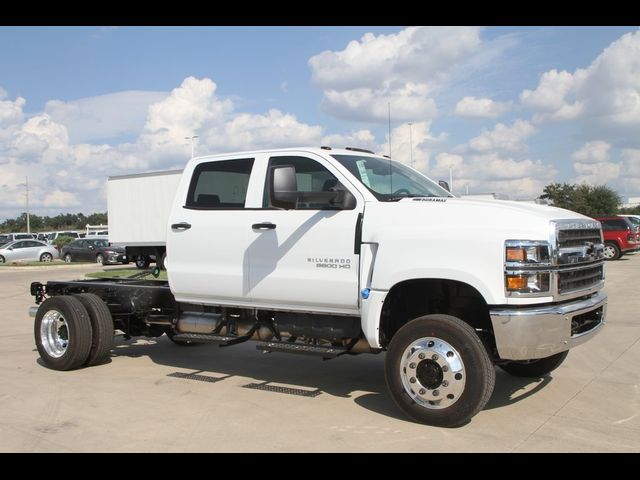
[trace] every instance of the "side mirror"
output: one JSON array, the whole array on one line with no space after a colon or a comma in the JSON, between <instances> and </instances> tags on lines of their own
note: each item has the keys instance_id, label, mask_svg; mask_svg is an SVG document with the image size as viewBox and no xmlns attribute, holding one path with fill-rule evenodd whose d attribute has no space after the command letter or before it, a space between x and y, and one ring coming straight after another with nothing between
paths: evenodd
<instances>
[{"instance_id":1,"label":"side mirror","mask_svg":"<svg viewBox=\"0 0 640 480\"><path fill-rule=\"evenodd\" d=\"M443 180L439 180L438 183L439 186L443 188L449 192L451 191L448 182L447 182Z\"/></svg>"},{"instance_id":2,"label":"side mirror","mask_svg":"<svg viewBox=\"0 0 640 480\"><path fill-rule=\"evenodd\" d=\"M357 204L357 201L354 195L350 191L346 190L337 190L335 199L332 203L341 209L346 210L351 210L355 208Z\"/></svg>"},{"instance_id":3,"label":"side mirror","mask_svg":"<svg viewBox=\"0 0 640 480\"><path fill-rule=\"evenodd\" d=\"M276 166L271 168L270 183L270 191L271 203L274 207L286 209L295 209L298 197L296 174L295 167L287 164L282 166Z\"/></svg>"}]
</instances>

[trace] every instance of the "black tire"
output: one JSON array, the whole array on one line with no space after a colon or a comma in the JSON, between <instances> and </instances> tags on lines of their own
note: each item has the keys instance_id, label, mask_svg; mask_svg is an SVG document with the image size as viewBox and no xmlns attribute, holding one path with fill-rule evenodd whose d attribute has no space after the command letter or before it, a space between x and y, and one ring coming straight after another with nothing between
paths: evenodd
<instances>
[{"instance_id":1,"label":"black tire","mask_svg":"<svg viewBox=\"0 0 640 480\"><path fill-rule=\"evenodd\" d=\"M66 253L68 254L65 254L64 259L65 263L71 263L72 261L72 257L70 253Z\"/></svg>"},{"instance_id":2,"label":"black tire","mask_svg":"<svg viewBox=\"0 0 640 480\"><path fill-rule=\"evenodd\" d=\"M84 293L72 296L79 300L88 312L92 327L92 339L90 351L84 365L89 366L103 363L110 355L114 340L114 329L112 316L108 308L101 298L94 294L88 293Z\"/></svg>"},{"instance_id":3,"label":"black tire","mask_svg":"<svg viewBox=\"0 0 640 480\"><path fill-rule=\"evenodd\" d=\"M4 257L0 255L0 263L5 263L6 261L5 257Z\"/></svg>"},{"instance_id":4,"label":"black tire","mask_svg":"<svg viewBox=\"0 0 640 480\"><path fill-rule=\"evenodd\" d=\"M146 256L138 256L135 261L136 267L139 269L146 269L149 267L150 261L148 257Z\"/></svg>"},{"instance_id":5,"label":"black tire","mask_svg":"<svg viewBox=\"0 0 640 480\"><path fill-rule=\"evenodd\" d=\"M157 266L162 270L166 270L166 258L167 256L165 251L160 258L159 262L157 262Z\"/></svg>"},{"instance_id":6,"label":"black tire","mask_svg":"<svg viewBox=\"0 0 640 480\"><path fill-rule=\"evenodd\" d=\"M493 391L495 383L495 368L484 346L472 327L456 317L442 314L433 314L417 318L404 325L394 336L389 345L385 361L385 379L393 400L406 415L418 422L443 427L457 427L466 423L485 406ZM421 353L417 365L412 362L406 368L402 367L408 361L404 356L406 350L412 356L424 350L428 358ZM403 379L411 380L412 387L421 392L422 398L416 393L410 393L403 384ZM444 344L446 352L440 356L430 353L429 348L437 348ZM454 374L453 361L461 362L463 369ZM424 342L425 348L409 349L419 342ZM428 373L421 377L420 371ZM465 381L462 385L454 382ZM423 403L417 403L415 399Z\"/></svg>"},{"instance_id":7,"label":"black tire","mask_svg":"<svg viewBox=\"0 0 640 480\"><path fill-rule=\"evenodd\" d=\"M97 263L104 266L105 264L105 259L104 255L100 254L99 254L97 255L96 256L96 263Z\"/></svg>"},{"instance_id":8,"label":"black tire","mask_svg":"<svg viewBox=\"0 0 640 480\"><path fill-rule=\"evenodd\" d=\"M71 296L55 296L47 299L41 304L37 312L34 325L34 333L37 349L44 364L48 367L55 370L72 370L83 366L89 355L92 344L92 327L88 312L79 300ZM55 336L63 339L66 335L67 342L61 354L50 354L52 344L47 333L53 331L53 327L47 330L46 326L52 324L51 318L57 317L61 318L64 325L56 330Z\"/></svg>"},{"instance_id":9,"label":"black tire","mask_svg":"<svg viewBox=\"0 0 640 480\"><path fill-rule=\"evenodd\" d=\"M197 345L202 345L199 343L188 341L173 339L176 334L174 331L170 330L166 332L165 332L168 338L175 344L181 346L185 346L189 347Z\"/></svg>"},{"instance_id":10,"label":"black tire","mask_svg":"<svg viewBox=\"0 0 640 480\"><path fill-rule=\"evenodd\" d=\"M545 358L525 361L515 361L499 365L501 369L513 376L531 378L540 378L545 376L560 366L567 357L569 353L568 350Z\"/></svg>"},{"instance_id":11,"label":"black tire","mask_svg":"<svg viewBox=\"0 0 640 480\"><path fill-rule=\"evenodd\" d=\"M46 253L41 254L40 259L39 257L40 262L44 262L49 263L53 261L53 255L50 253L44 252Z\"/></svg>"},{"instance_id":12,"label":"black tire","mask_svg":"<svg viewBox=\"0 0 640 480\"><path fill-rule=\"evenodd\" d=\"M605 242L605 260L616 260L620 258L621 254L621 253L620 249L616 243L612 242Z\"/></svg>"}]
</instances>

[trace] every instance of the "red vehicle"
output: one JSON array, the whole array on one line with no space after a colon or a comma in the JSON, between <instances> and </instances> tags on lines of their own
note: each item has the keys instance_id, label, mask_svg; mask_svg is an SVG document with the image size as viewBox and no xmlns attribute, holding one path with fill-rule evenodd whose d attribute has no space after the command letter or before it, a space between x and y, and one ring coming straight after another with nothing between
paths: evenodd
<instances>
[{"instance_id":1,"label":"red vehicle","mask_svg":"<svg viewBox=\"0 0 640 480\"><path fill-rule=\"evenodd\" d=\"M634 226L628 219L618 216L600 217L594 219L601 222L605 246L604 251L605 260L615 260L621 257L625 253L632 252L640 249L640 239L637 234Z\"/></svg>"}]
</instances>

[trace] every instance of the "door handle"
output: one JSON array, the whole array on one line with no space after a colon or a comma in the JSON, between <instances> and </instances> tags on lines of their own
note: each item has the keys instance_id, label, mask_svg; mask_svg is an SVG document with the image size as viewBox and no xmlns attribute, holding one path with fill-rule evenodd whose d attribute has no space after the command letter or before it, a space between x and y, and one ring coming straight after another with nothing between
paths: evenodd
<instances>
[{"instance_id":1,"label":"door handle","mask_svg":"<svg viewBox=\"0 0 640 480\"><path fill-rule=\"evenodd\" d=\"M191 228L191 224L184 222L179 222L181 223L176 223L171 225L171 228L174 230L187 230Z\"/></svg>"},{"instance_id":2,"label":"door handle","mask_svg":"<svg viewBox=\"0 0 640 480\"><path fill-rule=\"evenodd\" d=\"M262 223L257 223L252 225L252 229L262 230L265 229L275 229L277 225L269 222L264 222Z\"/></svg>"}]
</instances>

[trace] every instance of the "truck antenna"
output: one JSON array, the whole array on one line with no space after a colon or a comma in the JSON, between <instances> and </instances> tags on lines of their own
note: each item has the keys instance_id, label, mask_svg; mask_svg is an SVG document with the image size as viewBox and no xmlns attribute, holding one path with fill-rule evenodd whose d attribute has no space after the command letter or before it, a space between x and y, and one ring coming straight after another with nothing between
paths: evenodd
<instances>
[{"instance_id":1,"label":"truck antenna","mask_svg":"<svg viewBox=\"0 0 640 480\"><path fill-rule=\"evenodd\" d=\"M390 106L390 102L388 102L388 132L389 154L389 165L390 187L390 192L388 193L392 194L393 192L392 174L391 151L391 121Z\"/></svg>"}]
</instances>

